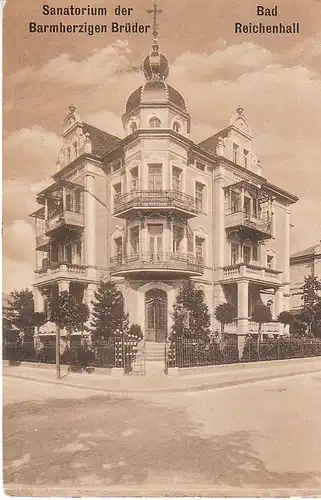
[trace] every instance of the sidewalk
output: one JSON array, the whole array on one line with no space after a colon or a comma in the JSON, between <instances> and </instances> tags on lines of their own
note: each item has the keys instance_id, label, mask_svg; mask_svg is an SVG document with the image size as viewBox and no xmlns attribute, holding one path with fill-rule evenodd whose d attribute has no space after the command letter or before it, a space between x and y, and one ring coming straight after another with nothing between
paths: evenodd
<instances>
[{"instance_id":1,"label":"sidewalk","mask_svg":"<svg viewBox=\"0 0 321 500\"><path fill-rule=\"evenodd\" d=\"M77 373L67 372L67 367L63 367L61 372L62 378L56 381L55 367L42 367L41 365L29 366L22 364L18 366L3 366L3 376L18 379L26 379L46 383L97 391L110 394L117 394L159 392L182 392L206 390L226 387L282 377L292 376L321 371L321 357L284 360L228 365L220 365L211 367L207 373L198 373L196 367L194 373L175 375L143 376L123 375L116 377L96 372L90 374L86 373Z\"/></svg>"}]
</instances>

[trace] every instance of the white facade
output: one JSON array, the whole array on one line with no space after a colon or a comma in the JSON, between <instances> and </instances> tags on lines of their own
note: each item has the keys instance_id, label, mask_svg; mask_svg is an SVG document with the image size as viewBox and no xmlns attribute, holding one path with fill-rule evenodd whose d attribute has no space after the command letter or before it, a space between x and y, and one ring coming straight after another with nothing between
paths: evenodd
<instances>
[{"instance_id":1,"label":"white facade","mask_svg":"<svg viewBox=\"0 0 321 500\"><path fill-rule=\"evenodd\" d=\"M193 143L189 138L191 119L181 95L165 83L167 60L158 53L158 46L154 44L152 52L143 65L147 82L129 97L123 119L125 138L121 140L84 123L71 105L63 126L62 147L53 184L38 195L38 201L42 206L35 214L37 233L37 264L35 288L37 310L44 310L47 295L68 289L90 305L94 297L94 290L100 280L114 280L120 286L131 321L140 325L147 340L162 342L170 331L172 310L178 288L184 279L192 279L203 287L212 320L212 330L219 328L214 314L217 304L228 301L235 305L238 313L237 323L227 327L227 333L238 334L241 340L248 333L255 333L258 327L251 322L251 313L256 304L264 303L270 306L274 321L282 310L289 310L290 205L298 201L296 197L269 183L262 175L262 168L252 148L252 137L249 124L240 107L224 130L199 144ZM275 334L284 332L277 322L265 326L265 333Z\"/></svg>"}]
</instances>

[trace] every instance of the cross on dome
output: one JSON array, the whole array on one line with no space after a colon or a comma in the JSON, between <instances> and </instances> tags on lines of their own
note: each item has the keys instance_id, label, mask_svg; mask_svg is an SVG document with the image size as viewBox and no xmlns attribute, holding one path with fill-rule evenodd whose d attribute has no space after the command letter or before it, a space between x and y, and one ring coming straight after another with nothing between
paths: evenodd
<instances>
[{"instance_id":1,"label":"cross on dome","mask_svg":"<svg viewBox=\"0 0 321 500\"><path fill-rule=\"evenodd\" d=\"M145 77L148 81L163 81L167 78L169 71L167 58L162 54L159 53L158 30L157 15L162 13L164 11L158 8L156 0L153 3L153 9L147 9L146 12L153 15L153 38L152 51L146 58L143 64L143 68Z\"/></svg>"}]
</instances>

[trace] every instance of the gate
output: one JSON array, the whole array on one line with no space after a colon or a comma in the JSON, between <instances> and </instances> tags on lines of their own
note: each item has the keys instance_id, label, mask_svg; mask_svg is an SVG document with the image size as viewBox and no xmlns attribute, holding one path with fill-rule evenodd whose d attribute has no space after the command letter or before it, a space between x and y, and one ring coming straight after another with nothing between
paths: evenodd
<instances>
[{"instance_id":1,"label":"gate","mask_svg":"<svg viewBox=\"0 0 321 500\"><path fill-rule=\"evenodd\" d=\"M138 342L133 340L128 340L124 339L123 342L123 366L125 375L140 376L140 375L144 376L146 373L145 345L144 339Z\"/></svg>"}]
</instances>

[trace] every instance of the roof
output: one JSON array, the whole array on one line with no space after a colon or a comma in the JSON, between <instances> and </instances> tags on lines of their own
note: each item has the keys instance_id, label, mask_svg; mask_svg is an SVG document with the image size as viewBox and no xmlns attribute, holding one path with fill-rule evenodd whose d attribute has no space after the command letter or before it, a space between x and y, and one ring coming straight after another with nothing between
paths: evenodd
<instances>
[{"instance_id":1,"label":"roof","mask_svg":"<svg viewBox=\"0 0 321 500\"><path fill-rule=\"evenodd\" d=\"M112 135L93 126L83 122L83 130L85 134L88 133L90 137L92 144L92 154L103 155L117 145L121 140L119 137Z\"/></svg>"},{"instance_id":2,"label":"roof","mask_svg":"<svg viewBox=\"0 0 321 500\"><path fill-rule=\"evenodd\" d=\"M292 255L291 254L291 259L302 258L312 256L320 253L321 255L321 242L319 242L319 243L298 252ZM317 251L318 247L320 249Z\"/></svg>"},{"instance_id":3,"label":"roof","mask_svg":"<svg viewBox=\"0 0 321 500\"><path fill-rule=\"evenodd\" d=\"M132 111L142 104L172 104L180 108L184 111L186 111L186 105L184 99L178 91L166 83L161 81L150 81L136 89L129 97L126 104L126 113Z\"/></svg>"},{"instance_id":4,"label":"roof","mask_svg":"<svg viewBox=\"0 0 321 500\"><path fill-rule=\"evenodd\" d=\"M205 149L209 150L215 153L216 153L216 148L218 141L219 137L226 138L231 127L229 126L199 143L197 144L200 146Z\"/></svg>"}]
</instances>

